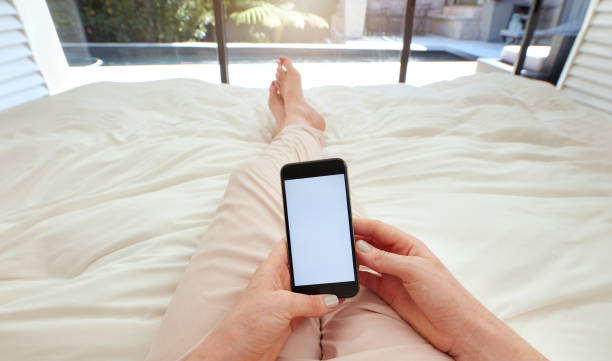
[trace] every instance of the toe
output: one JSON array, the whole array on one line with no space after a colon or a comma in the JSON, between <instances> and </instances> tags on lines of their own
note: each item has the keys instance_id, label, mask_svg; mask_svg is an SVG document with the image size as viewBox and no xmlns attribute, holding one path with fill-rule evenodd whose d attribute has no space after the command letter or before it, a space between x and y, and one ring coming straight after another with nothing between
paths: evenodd
<instances>
[{"instance_id":1,"label":"toe","mask_svg":"<svg viewBox=\"0 0 612 361\"><path fill-rule=\"evenodd\" d=\"M287 57L281 57L281 61L280 62L285 69L287 70L283 72L283 73L288 75L293 78L298 77L296 78L301 79L301 76L298 70L295 68L293 63L291 59Z\"/></svg>"},{"instance_id":2,"label":"toe","mask_svg":"<svg viewBox=\"0 0 612 361\"><path fill-rule=\"evenodd\" d=\"M273 82L272 81L269 87L269 92L270 98L271 100L273 96L277 94L277 91L274 80Z\"/></svg>"},{"instance_id":3,"label":"toe","mask_svg":"<svg viewBox=\"0 0 612 361\"><path fill-rule=\"evenodd\" d=\"M277 81L273 81L270 85L269 90L269 96L268 100L270 104L274 104L278 103L282 104L283 103L283 99L280 93L280 89L279 85Z\"/></svg>"},{"instance_id":4,"label":"toe","mask_svg":"<svg viewBox=\"0 0 612 361\"><path fill-rule=\"evenodd\" d=\"M293 64L291 59L289 57L283 56L279 58L279 63L287 69L293 68Z\"/></svg>"},{"instance_id":5,"label":"toe","mask_svg":"<svg viewBox=\"0 0 612 361\"><path fill-rule=\"evenodd\" d=\"M273 81L270 85L269 90L268 105L271 107L275 106L279 101L278 89L274 82Z\"/></svg>"}]
</instances>

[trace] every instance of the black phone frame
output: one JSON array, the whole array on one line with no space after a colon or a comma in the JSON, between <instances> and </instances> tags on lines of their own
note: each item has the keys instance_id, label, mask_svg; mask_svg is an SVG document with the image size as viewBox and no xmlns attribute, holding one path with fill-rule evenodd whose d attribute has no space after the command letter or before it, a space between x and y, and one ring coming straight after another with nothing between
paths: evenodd
<instances>
[{"instance_id":1,"label":"black phone frame","mask_svg":"<svg viewBox=\"0 0 612 361\"><path fill-rule=\"evenodd\" d=\"M293 292L311 295L318 294L333 294L340 298L349 298L355 296L359 290L358 272L352 218L347 167L345 161L339 158L326 159L311 161L292 163L287 164L282 167L280 172L287 242L288 256L288 260L291 282L291 287ZM290 236L287 209L287 203L285 189L285 180L331 175L344 174L345 186L349 223L352 255L353 259L354 281L308 285L296 286L294 280Z\"/></svg>"}]
</instances>

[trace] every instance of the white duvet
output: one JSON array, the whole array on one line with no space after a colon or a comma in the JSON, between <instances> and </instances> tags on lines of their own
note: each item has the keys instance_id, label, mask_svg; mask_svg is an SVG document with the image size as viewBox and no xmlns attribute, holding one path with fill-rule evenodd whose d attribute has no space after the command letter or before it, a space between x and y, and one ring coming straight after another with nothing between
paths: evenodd
<instances>
[{"instance_id":1,"label":"white duvet","mask_svg":"<svg viewBox=\"0 0 612 361\"><path fill-rule=\"evenodd\" d=\"M178 282L221 197L230 171L240 162L259 153L270 138L273 121L266 108L266 91L213 85L197 81L175 80L136 84L97 83L0 113L0 360L142 360ZM354 88L314 88L305 94L328 120L328 151L348 160L353 199L363 204L370 215L391 223L422 238L470 291L497 315L553 360L609 360L612 337L612 119L577 104L549 85L503 74L466 78L419 88L397 85Z\"/></svg>"}]
</instances>

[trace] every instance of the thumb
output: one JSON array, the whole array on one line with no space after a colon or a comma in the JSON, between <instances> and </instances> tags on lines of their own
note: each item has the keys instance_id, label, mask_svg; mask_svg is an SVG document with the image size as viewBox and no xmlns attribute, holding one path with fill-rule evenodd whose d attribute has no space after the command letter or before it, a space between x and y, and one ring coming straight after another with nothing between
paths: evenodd
<instances>
[{"instance_id":1,"label":"thumb","mask_svg":"<svg viewBox=\"0 0 612 361\"><path fill-rule=\"evenodd\" d=\"M318 295L308 295L289 292L290 296L289 307L289 312L292 318L299 317L320 317L334 310L339 304L339 300L337 296L328 294Z\"/></svg>"}]
</instances>

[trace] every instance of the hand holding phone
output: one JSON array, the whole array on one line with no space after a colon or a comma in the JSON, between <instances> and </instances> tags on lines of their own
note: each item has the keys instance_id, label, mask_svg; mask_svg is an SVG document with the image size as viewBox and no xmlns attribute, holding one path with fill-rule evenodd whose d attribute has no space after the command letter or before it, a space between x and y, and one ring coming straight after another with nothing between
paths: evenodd
<instances>
[{"instance_id":1,"label":"hand holding phone","mask_svg":"<svg viewBox=\"0 0 612 361\"><path fill-rule=\"evenodd\" d=\"M307 294L334 294L340 298L354 297L359 289L354 244L354 239L346 163L340 158L321 160L286 164L281 170L281 177L292 291Z\"/></svg>"}]
</instances>

